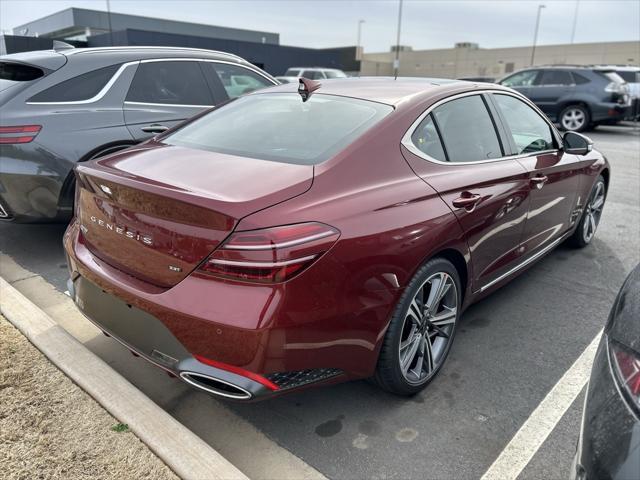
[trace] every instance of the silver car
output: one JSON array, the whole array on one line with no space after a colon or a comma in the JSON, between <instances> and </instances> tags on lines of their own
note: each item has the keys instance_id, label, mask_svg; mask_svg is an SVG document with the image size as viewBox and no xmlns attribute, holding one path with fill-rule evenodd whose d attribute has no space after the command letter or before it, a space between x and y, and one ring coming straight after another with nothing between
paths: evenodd
<instances>
[{"instance_id":1,"label":"silver car","mask_svg":"<svg viewBox=\"0 0 640 480\"><path fill-rule=\"evenodd\" d=\"M277 84L273 77L241 58L231 54L197 49L162 47L108 47L104 48L52 50L0 56L0 219L19 222L64 221L72 216L74 196L73 165L132 146L168 129L204 110L254 90Z\"/></svg>"}]
</instances>

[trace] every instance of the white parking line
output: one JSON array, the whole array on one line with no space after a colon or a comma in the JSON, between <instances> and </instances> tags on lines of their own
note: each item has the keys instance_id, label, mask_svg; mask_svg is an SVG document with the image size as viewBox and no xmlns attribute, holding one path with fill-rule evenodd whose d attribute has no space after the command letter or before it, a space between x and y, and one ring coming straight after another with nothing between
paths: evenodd
<instances>
[{"instance_id":1,"label":"white parking line","mask_svg":"<svg viewBox=\"0 0 640 480\"><path fill-rule=\"evenodd\" d=\"M520 428L498 457L484 474L480 480L511 480L516 478L526 466L552 431L588 381L593 361L602 332L599 332L570 368L555 385Z\"/></svg>"}]
</instances>

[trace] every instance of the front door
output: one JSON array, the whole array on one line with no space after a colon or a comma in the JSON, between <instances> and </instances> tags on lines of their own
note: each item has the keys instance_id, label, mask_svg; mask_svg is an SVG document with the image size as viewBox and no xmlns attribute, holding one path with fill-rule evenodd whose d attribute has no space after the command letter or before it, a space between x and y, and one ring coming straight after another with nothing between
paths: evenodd
<instances>
[{"instance_id":1,"label":"front door","mask_svg":"<svg viewBox=\"0 0 640 480\"><path fill-rule=\"evenodd\" d=\"M521 246L522 254L526 256L554 243L572 226L576 219L576 197L579 185L579 165L573 155L567 155L559 149L558 141L553 128L544 117L523 100L507 94L494 93L491 96L509 135L512 153L517 156L517 161L526 169L529 180L529 208Z\"/></svg>"}]
</instances>

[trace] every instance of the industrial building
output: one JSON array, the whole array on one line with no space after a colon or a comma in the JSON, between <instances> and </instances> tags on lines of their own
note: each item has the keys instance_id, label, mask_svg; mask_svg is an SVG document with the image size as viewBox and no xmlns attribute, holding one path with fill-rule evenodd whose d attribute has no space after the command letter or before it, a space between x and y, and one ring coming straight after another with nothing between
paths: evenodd
<instances>
[{"instance_id":1,"label":"industrial building","mask_svg":"<svg viewBox=\"0 0 640 480\"><path fill-rule=\"evenodd\" d=\"M54 40L65 41L77 47L123 46L128 45L195 47L223 51L239 55L259 67L274 75L282 75L288 67L300 65L336 68L357 74L360 69L355 46L339 48L316 49L280 45L278 33L240 29L139 16L76 8L70 8L13 28L14 35L3 35L0 39L0 54L51 48Z\"/></svg>"},{"instance_id":2,"label":"industrial building","mask_svg":"<svg viewBox=\"0 0 640 480\"><path fill-rule=\"evenodd\" d=\"M480 48L478 44L466 42L456 44L452 49L414 50L406 46L399 48L399 76L436 77L444 78L489 77L498 78L519 69L533 65L564 64L611 64L636 65L640 64L640 41L551 45L537 46L534 53L532 46L488 49ZM393 75L393 63L396 55L394 47L387 52L363 54L361 60L361 75Z\"/></svg>"}]
</instances>

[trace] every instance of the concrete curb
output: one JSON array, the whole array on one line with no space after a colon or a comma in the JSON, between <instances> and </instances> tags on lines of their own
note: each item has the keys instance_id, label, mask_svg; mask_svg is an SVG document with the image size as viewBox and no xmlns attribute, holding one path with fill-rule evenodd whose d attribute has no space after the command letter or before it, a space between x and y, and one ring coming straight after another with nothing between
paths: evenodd
<instances>
[{"instance_id":1,"label":"concrete curb","mask_svg":"<svg viewBox=\"0 0 640 480\"><path fill-rule=\"evenodd\" d=\"M163 410L103 361L91 352L0 276L0 312L17 328L56 366L91 396L113 416L123 423L128 424L133 433L182 479L249 480L245 475L197 436Z\"/></svg>"}]
</instances>

